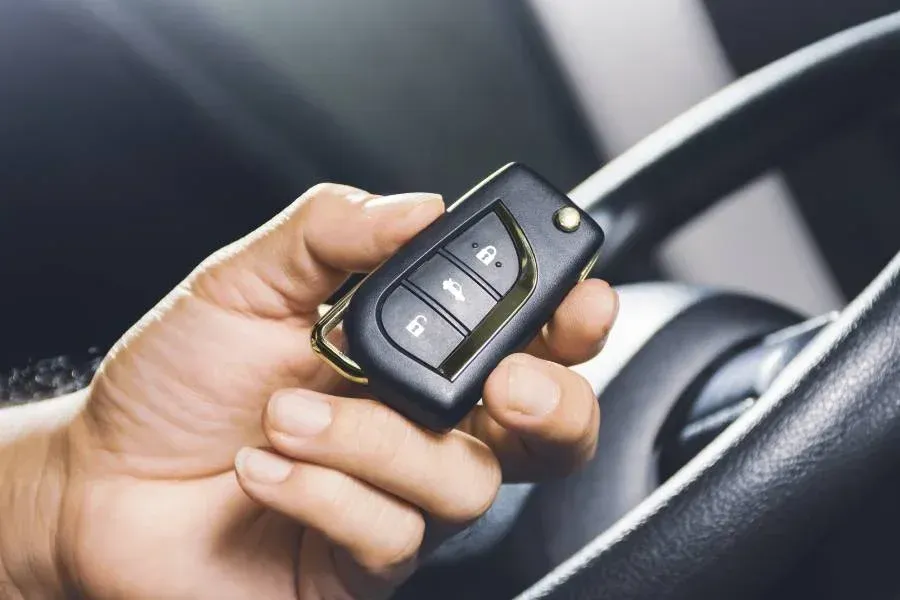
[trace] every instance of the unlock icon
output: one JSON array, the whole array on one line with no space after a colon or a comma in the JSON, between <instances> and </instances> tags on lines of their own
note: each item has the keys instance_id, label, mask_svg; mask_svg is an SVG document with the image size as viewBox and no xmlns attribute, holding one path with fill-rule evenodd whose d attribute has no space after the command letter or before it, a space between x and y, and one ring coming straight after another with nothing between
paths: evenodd
<instances>
[{"instance_id":1,"label":"unlock icon","mask_svg":"<svg viewBox=\"0 0 900 600\"><path fill-rule=\"evenodd\" d=\"M476 254L476 258L480 261L485 265L488 265L496 258L497 252L496 248L492 245L488 245L482 249Z\"/></svg>"},{"instance_id":2,"label":"unlock icon","mask_svg":"<svg viewBox=\"0 0 900 600\"><path fill-rule=\"evenodd\" d=\"M406 326L406 330L414 337L418 338L425 330L424 324L427 323L427 318L422 315L418 315Z\"/></svg>"}]
</instances>

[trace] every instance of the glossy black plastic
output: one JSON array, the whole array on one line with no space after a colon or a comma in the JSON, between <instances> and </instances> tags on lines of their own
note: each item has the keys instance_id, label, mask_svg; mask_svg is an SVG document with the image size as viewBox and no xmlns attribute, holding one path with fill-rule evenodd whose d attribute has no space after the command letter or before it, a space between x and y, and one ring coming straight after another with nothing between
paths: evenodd
<instances>
[{"instance_id":1,"label":"glossy black plastic","mask_svg":"<svg viewBox=\"0 0 900 600\"><path fill-rule=\"evenodd\" d=\"M580 227L572 232L563 232L554 225L553 216L561 207L576 206L563 194L527 167L514 164L501 170L470 193L443 216L408 243L405 247L366 279L357 290L344 316L344 328L348 354L365 372L372 392L377 398L416 422L433 430L442 431L454 427L480 399L484 383L490 373L504 357L522 348L549 318L565 296L580 279L584 271L599 250L605 236L599 226L583 211ZM498 325L486 345L468 361L463 369L451 375L443 374L419 361L403 350L386 335L380 317L384 299L420 265L496 207L499 202L514 219L532 249L536 276L533 289L521 307ZM485 321L497 320L493 313Z\"/></svg>"}]
</instances>

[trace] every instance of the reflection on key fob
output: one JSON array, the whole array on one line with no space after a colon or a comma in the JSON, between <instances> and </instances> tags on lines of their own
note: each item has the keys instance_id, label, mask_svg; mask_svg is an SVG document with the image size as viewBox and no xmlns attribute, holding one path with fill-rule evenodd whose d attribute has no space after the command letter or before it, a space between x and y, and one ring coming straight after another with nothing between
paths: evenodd
<instances>
[{"instance_id":1,"label":"reflection on key fob","mask_svg":"<svg viewBox=\"0 0 900 600\"><path fill-rule=\"evenodd\" d=\"M481 183L333 306L312 331L312 348L348 379L369 385L374 396L421 425L440 432L456 425L478 401L486 378L504 357L521 349L539 330L573 286L588 275L605 236L598 225L563 194L523 165L509 164ZM347 348L345 353L329 342L327 335L342 319Z\"/></svg>"}]
</instances>

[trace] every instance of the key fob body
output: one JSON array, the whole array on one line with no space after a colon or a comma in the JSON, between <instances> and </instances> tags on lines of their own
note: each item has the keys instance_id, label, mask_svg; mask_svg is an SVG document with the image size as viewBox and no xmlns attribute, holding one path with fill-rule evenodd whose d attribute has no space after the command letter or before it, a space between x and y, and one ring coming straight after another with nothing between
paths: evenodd
<instances>
[{"instance_id":1,"label":"key fob body","mask_svg":"<svg viewBox=\"0 0 900 600\"><path fill-rule=\"evenodd\" d=\"M456 425L479 401L486 378L504 357L521 349L535 336L573 286L588 275L605 236L599 226L563 194L525 166L511 163L478 185L338 302L313 330L313 347L348 378L368 384L374 397L430 430L444 431ZM326 335L342 317L346 344L346 355L329 342Z\"/></svg>"}]
</instances>

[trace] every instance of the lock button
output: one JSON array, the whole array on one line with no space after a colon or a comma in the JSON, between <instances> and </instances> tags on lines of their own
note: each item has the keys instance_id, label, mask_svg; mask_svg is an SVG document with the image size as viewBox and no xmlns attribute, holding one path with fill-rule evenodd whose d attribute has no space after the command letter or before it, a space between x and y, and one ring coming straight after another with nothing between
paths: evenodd
<instances>
[{"instance_id":1,"label":"lock button","mask_svg":"<svg viewBox=\"0 0 900 600\"><path fill-rule=\"evenodd\" d=\"M446 250L473 270L499 294L504 296L519 277L519 256L506 228L495 213L491 212L472 225L446 246Z\"/></svg>"},{"instance_id":2,"label":"lock button","mask_svg":"<svg viewBox=\"0 0 900 600\"><path fill-rule=\"evenodd\" d=\"M388 297L383 304L381 312L381 322L385 331L392 341L404 351L431 367L436 369L463 340L463 336L449 322L422 300L404 287L398 287Z\"/></svg>"},{"instance_id":3,"label":"lock button","mask_svg":"<svg viewBox=\"0 0 900 600\"><path fill-rule=\"evenodd\" d=\"M492 245L487 245L476 253L476 259L480 261L483 265L489 265L495 260L497 253L496 247Z\"/></svg>"}]
</instances>

